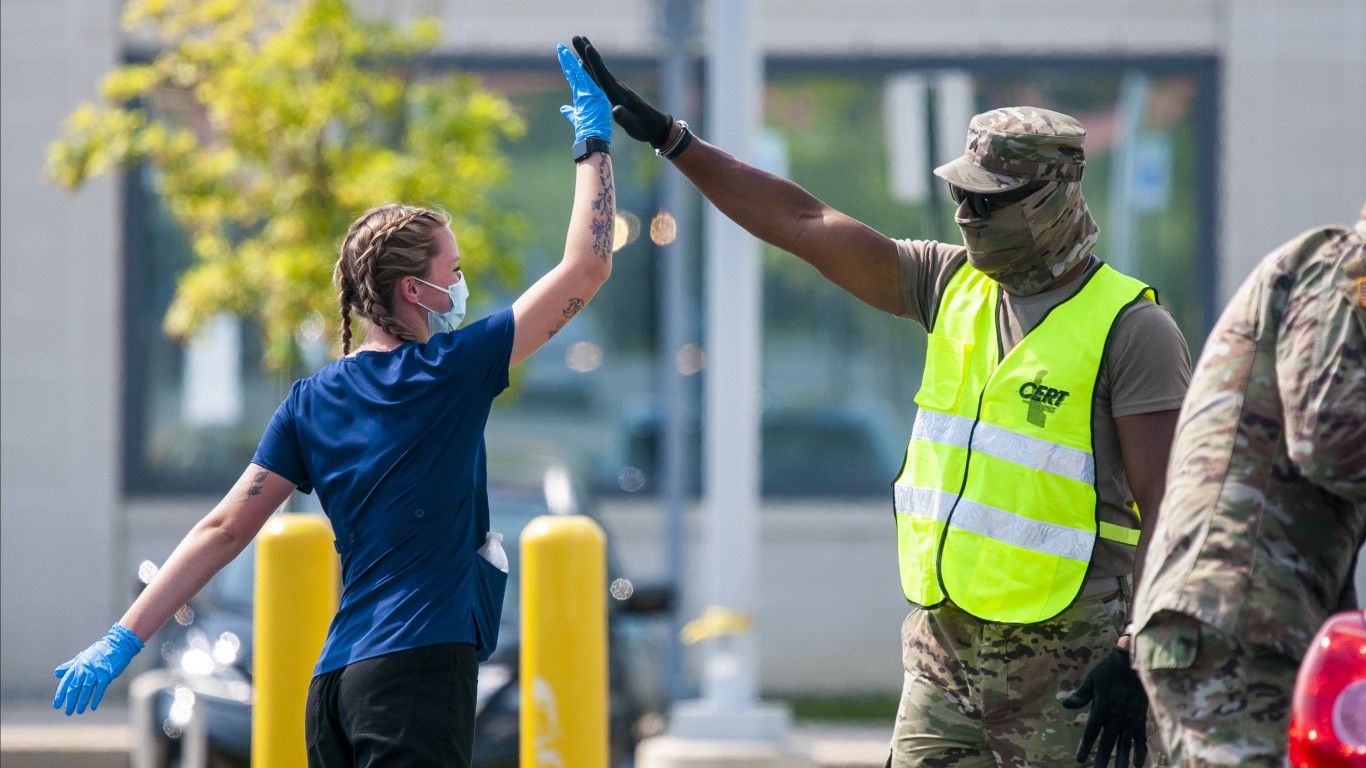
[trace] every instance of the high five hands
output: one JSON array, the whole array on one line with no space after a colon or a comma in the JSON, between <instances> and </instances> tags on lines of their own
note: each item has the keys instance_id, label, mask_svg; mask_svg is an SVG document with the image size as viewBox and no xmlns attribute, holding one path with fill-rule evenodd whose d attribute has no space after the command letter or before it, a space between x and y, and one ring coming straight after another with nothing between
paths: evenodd
<instances>
[{"instance_id":1,"label":"high five hands","mask_svg":"<svg viewBox=\"0 0 1366 768\"><path fill-rule=\"evenodd\" d=\"M612 117L632 139L649 143L656 150L663 148L668 140L674 123L673 118L657 109L612 74L603 61L601 56L586 37L576 35L571 41L582 61L585 69L606 95L612 106Z\"/></svg>"}]
</instances>

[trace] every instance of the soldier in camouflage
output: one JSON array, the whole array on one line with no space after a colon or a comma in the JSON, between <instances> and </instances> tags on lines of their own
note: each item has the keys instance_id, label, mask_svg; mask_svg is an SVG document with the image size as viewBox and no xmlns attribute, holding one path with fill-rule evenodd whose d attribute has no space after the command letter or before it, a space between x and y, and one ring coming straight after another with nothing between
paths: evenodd
<instances>
[{"instance_id":1,"label":"soldier in camouflage","mask_svg":"<svg viewBox=\"0 0 1366 768\"><path fill-rule=\"evenodd\" d=\"M970 367L959 357L958 369L993 381L992 417L1022 427L1012 432L990 423L1003 436L1033 429L1007 470L1039 489L1006 495L985 535L968 527L985 507L974 499L964 502L963 524L902 505L926 497L953 504L964 495L928 490L906 469L927 467L926 484L944 479L935 460L907 461L895 492L903 592L913 607L902 625L903 691L888 762L894 766L1014 767L1075 765L1088 726L1110 689L1099 691L1090 713L1069 711L1063 703L1116 648L1128 618L1131 579L1143 539L1137 509L1155 509L1161 495L1171 437L1190 375L1189 352L1175 323L1145 286L1106 267L1092 252L1099 234L1081 191L1085 130L1070 116L1030 106L994 110L974 117L963 156L935 171L949 186L964 244L892 239L830 207L794 183L748 165L695 136L689 127L656 109L614 76L588 41L576 36L573 44L612 103L614 118L632 138L648 142L722 212L755 236L804 260L832 282L875 308L925 326L940 349L979 350ZM1049 609L1024 622L982 616L960 606L981 599L1004 604L996 584L1027 583L1024 599L1033 609L1033 583L1056 569L1033 565L1051 556L1057 538L1080 543L1068 552L1066 586L1048 585ZM993 558L963 579L964 593L920 594L945 569L965 571L962 549L947 564L927 537L908 545L910 535L933 536L950 529L987 537L1018 557ZM1063 494L1054 493L1057 466L1036 469L1028 460L1043 454L1081 459ZM1083 353L1052 343L1066 335L1050 317L1086 317ZM921 392L957 390L951 380L955 361L944 358L944 366L927 364ZM958 426L975 424L966 410L976 390L934 413ZM1143 763L1143 715L1128 736L1135 766ZM1078 515L1085 523L1055 539L1055 516ZM1121 698L1147 708L1141 684L1125 663L1132 685ZM1088 451L1058 444L1089 429ZM989 448L969 439L955 456L988 454ZM933 332L948 326L975 337L961 342ZM1119 739L1101 737L1102 765ZM928 450L951 453L960 449L941 440ZM976 469L974 491L992 480ZM1046 356L1061 365L1023 365ZM1070 397L1074 380L1089 394Z\"/></svg>"},{"instance_id":2,"label":"soldier in camouflage","mask_svg":"<svg viewBox=\"0 0 1366 768\"><path fill-rule=\"evenodd\" d=\"M1355 227L1327 226L1308 231L1269 254L1238 289L1208 338L1181 413L1165 495L1137 594L1135 658L1169 754L1181 765L1281 768L1285 761L1290 702L1299 662L1320 625L1336 611L1356 605L1351 568L1366 536L1366 209Z\"/></svg>"},{"instance_id":3,"label":"soldier in camouflage","mask_svg":"<svg viewBox=\"0 0 1366 768\"><path fill-rule=\"evenodd\" d=\"M889 766L1049 766L1084 762L1096 748L1097 765L1142 765L1152 740L1155 764L1167 764L1145 715L1147 702L1134 675L1102 692L1087 683L1087 675L1128 650L1122 630L1128 620L1135 548L1098 538L1087 585L1072 605L1052 619L1032 624L996 623L967 614L952 602L912 611L901 628L905 677ZM1081 192L1084 127L1069 115L1031 107L1012 107L982 113L971 120L963 156L935 171L952 186L964 248L902 240L902 278L937 263L938 272L914 282L935 284L934 292L903 291L903 315L933 327L932 305L942 296L943 277L963 261L1001 284L1004 354L1021 341L1046 314L1071 296L1066 287L1075 271L1089 279L1099 262L1091 254L1099 234ZM1154 509L1161 495L1161 479L1151 471L1165 472L1170 434L1191 373L1187 347L1171 319L1156 303L1141 302L1122 313L1109 343L1094 414L1097 472L1110 478L1097 483L1101 521L1128 526L1147 525L1155 514L1139 520L1136 509ZM1111 705L1124 704L1130 711L1125 730L1099 725L1111 712L1080 718L1063 707L1082 707L1108 695ZM1151 429L1138 439L1134 426L1143 419ZM1047 418L1030 410L1027 421Z\"/></svg>"}]
</instances>

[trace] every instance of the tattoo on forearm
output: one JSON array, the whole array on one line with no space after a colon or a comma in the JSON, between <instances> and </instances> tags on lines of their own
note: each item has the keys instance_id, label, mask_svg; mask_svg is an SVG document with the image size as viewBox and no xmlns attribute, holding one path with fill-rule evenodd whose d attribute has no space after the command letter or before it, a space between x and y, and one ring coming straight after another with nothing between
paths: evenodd
<instances>
[{"instance_id":1,"label":"tattoo on forearm","mask_svg":"<svg viewBox=\"0 0 1366 768\"><path fill-rule=\"evenodd\" d=\"M615 231L615 213L614 188L606 157L600 157L598 163L598 171L603 191L591 204L592 210L596 212L592 217L590 224L593 241L593 251L605 262L611 257Z\"/></svg>"},{"instance_id":2,"label":"tattoo on forearm","mask_svg":"<svg viewBox=\"0 0 1366 768\"><path fill-rule=\"evenodd\" d=\"M611 242L606 221L598 217L594 217L590 224L593 241L592 249L601 259L606 260L611 251Z\"/></svg>"}]
</instances>

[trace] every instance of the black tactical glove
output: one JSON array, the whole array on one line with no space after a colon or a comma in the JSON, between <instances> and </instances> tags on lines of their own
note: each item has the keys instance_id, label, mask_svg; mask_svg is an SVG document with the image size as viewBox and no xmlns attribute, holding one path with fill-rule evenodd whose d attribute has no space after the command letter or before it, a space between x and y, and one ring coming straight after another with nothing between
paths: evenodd
<instances>
[{"instance_id":1,"label":"black tactical glove","mask_svg":"<svg viewBox=\"0 0 1366 768\"><path fill-rule=\"evenodd\" d=\"M599 54L586 37L574 36L572 42L586 70L607 96L613 106L612 113L616 122L634 139L647 142L658 151L668 139L674 121L672 117L658 110L610 73Z\"/></svg>"},{"instance_id":2,"label":"black tactical glove","mask_svg":"<svg viewBox=\"0 0 1366 768\"><path fill-rule=\"evenodd\" d=\"M1117 648L1087 673L1080 688L1063 699L1063 707L1077 709L1093 703L1077 753L1079 763L1087 760L1099 734L1100 740L1097 750L1097 768L1108 768L1112 754L1116 757L1115 768L1127 768L1132 749L1132 766L1139 768L1145 763L1148 751L1146 730L1148 698L1137 675L1131 667L1128 652L1121 648Z\"/></svg>"}]
</instances>

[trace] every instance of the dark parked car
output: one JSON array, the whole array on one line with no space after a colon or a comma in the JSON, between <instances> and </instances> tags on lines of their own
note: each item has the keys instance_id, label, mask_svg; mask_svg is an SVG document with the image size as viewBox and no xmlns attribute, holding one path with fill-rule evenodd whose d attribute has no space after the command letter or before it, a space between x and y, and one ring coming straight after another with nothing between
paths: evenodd
<instances>
[{"instance_id":1,"label":"dark parked car","mask_svg":"<svg viewBox=\"0 0 1366 768\"><path fill-rule=\"evenodd\" d=\"M182 765L240 766L249 764L251 721L252 604L255 545L226 567L147 645L160 649L159 667L138 677L131 686L135 738L134 767ZM479 670L474 763L481 768L511 768L519 763L519 539L522 529L535 517L552 514L593 514L577 497L566 473L552 469L537 488L490 484L491 528L504 533L510 571L498 648ZM613 584L613 594L631 593L624 599L608 598L610 737L613 765L629 765L639 737L647 732L662 704L662 683L651 674L659 669L649 618L672 609L674 595L670 588L644 586L627 582ZM609 584L625 578L615 560L609 535L607 572ZM148 581L156 569L145 563L139 577ZM202 727L207 746L205 750L194 729Z\"/></svg>"}]
</instances>

